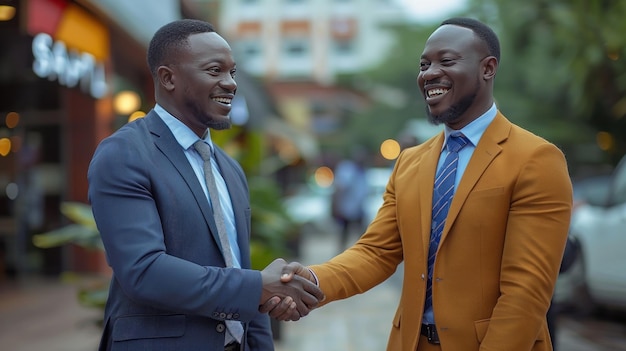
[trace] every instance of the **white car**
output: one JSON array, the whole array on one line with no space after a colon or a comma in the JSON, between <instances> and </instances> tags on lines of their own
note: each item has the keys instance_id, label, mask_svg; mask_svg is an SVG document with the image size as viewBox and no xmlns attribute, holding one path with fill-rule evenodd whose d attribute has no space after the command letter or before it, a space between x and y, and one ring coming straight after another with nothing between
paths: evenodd
<instances>
[{"instance_id":1,"label":"white car","mask_svg":"<svg viewBox=\"0 0 626 351\"><path fill-rule=\"evenodd\" d=\"M557 282L554 302L573 306L578 312L587 313L593 312L599 307L616 308L626 310L626 157L624 157L608 180L608 193L602 200L590 198L584 203L579 204L573 213L570 229L570 235L577 240L580 246L576 260L569 270L561 274Z\"/></svg>"},{"instance_id":2,"label":"white car","mask_svg":"<svg viewBox=\"0 0 626 351\"><path fill-rule=\"evenodd\" d=\"M328 187L322 187L312 184L304 184L297 189L297 191L284 199L284 205L287 212L294 221L309 230L318 231L327 231L331 222L331 202L332 188Z\"/></svg>"}]
</instances>

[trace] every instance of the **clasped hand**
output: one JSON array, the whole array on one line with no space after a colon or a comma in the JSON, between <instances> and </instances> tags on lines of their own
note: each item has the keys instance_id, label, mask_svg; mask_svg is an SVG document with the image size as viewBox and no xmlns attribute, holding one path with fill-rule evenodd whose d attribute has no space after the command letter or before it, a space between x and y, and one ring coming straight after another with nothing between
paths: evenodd
<instances>
[{"instance_id":1,"label":"clasped hand","mask_svg":"<svg viewBox=\"0 0 626 351\"><path fill-rule=\"evenodd\" d=\"M283 321L296 321L305 316L313 309L324 299L324 294L314 282L309 270L305 267L298 263L292 263L288 264L284 259L276 259L264 269L261 271L263 287L260 303L259 311L263 313L268 313L273 318Z\"/></svg>"}]
</instances>

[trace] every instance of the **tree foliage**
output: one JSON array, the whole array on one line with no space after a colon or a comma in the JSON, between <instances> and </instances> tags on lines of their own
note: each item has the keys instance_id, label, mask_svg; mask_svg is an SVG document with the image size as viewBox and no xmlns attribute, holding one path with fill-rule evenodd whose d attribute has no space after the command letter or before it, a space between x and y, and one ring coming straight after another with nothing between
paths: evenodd
<instances>
[{"instance_id":1,"label":"tree foliage","mask_svg":"<svg viewBox=\"0 0 626 351\"><path fill-rule=\"evenodd\" d=\"M344 76L339 78L339 84L344 85L361 92L370 98L372 103L369 107L359 111L353 111L346 120L345 125L340 128L342 135L340 139L346 145L358 144L367 146L370 150L375 151L383 140L401 137L409 119L425 119L425 105L417 86L417 75L419 71L419 62L423 43L434 28L433 26L414 24L394 24L382 29L394 32L395 43L379 64L366 71L353 75Z\"/></svg>"},{"instance_id":2,"label":"tree foliage","mask_svg":"<svg viewBox=\"0 0 626 351\"><path fill-rule=\"evenodd\" d=\"M626 19L626 1L608 0L532 0L520 1L498 0L468 0L467 12L460 14L480 19L493 27L501 38L502 58L495 84L495 95L499 108L514 122L559 145L566 152L573 174L582 164L607 162L614 165L626 151ZM374 146L384 139L398 136L408 119L425 117L423 100L417 89L416 80L419 58L425 42L437 25L413 24L392 26L397 42L378 66L355 76L345 77L340 81L371 96L374 105L351 116L343 130L352 131L343 142L368 141Z\"/></svg>"},{"instance_id":3,"label":"tree foliage","mask_svg":"<svg viewBox=\"0 0 626 351\"><path fill-rule=\"evenodd\" d=\"M626 2L610 0L536 0L518 1L496 0L469 0L470 6L469 14L488 22L496 28L501 39L503 52L497 93L505 110L529 118L525 122L529 128L571 150L582 154L573 156L582 162L586 162L585 155L601 156L614 165L626 151L626 36ZM590 153L595 148L603 153Z\"/></svg>"}]
</instances>

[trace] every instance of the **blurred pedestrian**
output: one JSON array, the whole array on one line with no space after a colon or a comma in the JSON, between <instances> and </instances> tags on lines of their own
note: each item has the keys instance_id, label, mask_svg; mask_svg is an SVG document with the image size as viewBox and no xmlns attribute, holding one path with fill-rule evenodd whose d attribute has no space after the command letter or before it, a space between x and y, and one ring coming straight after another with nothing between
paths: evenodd
<instances>
[{"instance_id":1,"label":"blurred pedestrian","mask_svg":"<svg viewBox=\"0 0 626 351\"><path fill-rule=\"evenodd\" d=\"M334 186L331 204L333 217L338 224L340 229L339 238L339 250L340 252L347 248L351 232L353 231L361 233L364 225L364 203L367 197L369 189L366 174L366 170L365 165L367 157L365 150L359 147L354 150L351 157L340 161L335 168L333 186Z\"/></svg>"},{"instance_id":2,"label":"blurred pedestrian","mask_svg":"<svg viewBox=\"0 0 626 351\"><path fill-rule=\"evenodd\" d=\"M326 303L365 292L389 278L404 261L404 281L399 304L391 328L387 349L391 351L416 351L432 350L473 351L484 350L547 351L552 349L546 318L567 236L572 204L572 188L564 155L556 146L510 122L497 108L493 95L494 82L500 60L499 40L491 28L477 20L466 18L452 18L443 22L427 39L421 58L417 82L425 100L429 120L436 124L445 124L444 131L416 147L405 149L398 158L384 194L384 201L376 217L356 244L326 263L305 267L297 263L290 263L284 272L298 274L317 282L326 295ZM280 313L280 307L269 314Z\"/></svg>"},{"instance_id":3,"label":"blurred pedestrian","mask_svg":"<svg viewBox=\"0 0 626 351\"><path fill-rule=\"evenodd\" d=\"M212 350L265 351L274 349L268 315L259 313L259 304L271 301L270 306L281 302L287 318L305 316L322 296L318 287L303 279L288 285L280 282L281 268L287 263L278 259L260 272L251 269L249 244L251 216L247 180L239 164L212 142L208 128L217 130L230 128L231 103L237 89L235 78L236 65L228 43L206 22L194 20L179 20L161 27L154 35L148 49L148 64L153 77L157 105L143 118L128 124L100 143L89 167L89 198L113 273L104 319L104 327L100 350Z\"/></svg>"}]
</instances>

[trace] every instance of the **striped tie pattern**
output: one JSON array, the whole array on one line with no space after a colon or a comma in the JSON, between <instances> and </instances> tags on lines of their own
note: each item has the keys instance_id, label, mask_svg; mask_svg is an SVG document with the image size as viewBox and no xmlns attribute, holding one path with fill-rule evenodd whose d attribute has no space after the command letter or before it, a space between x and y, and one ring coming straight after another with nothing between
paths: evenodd
<instances>
[{"instance_id":1,"label":"striped tie pattern","mask_svg":"<svg viewBox=\"0 0 626 351\"><path fill-rule=\"evenodd\" d=\"M451 135L448 140L447 144L448 154L435 179L433 198L431 232L428 259L428 274L426 295L425 310L432 308L432 282L435 259L439 243L443 230L449 207L453 197L455 180L458 161L458 152L469 142L464 135Z\"/></svg>"}]
</instances>

